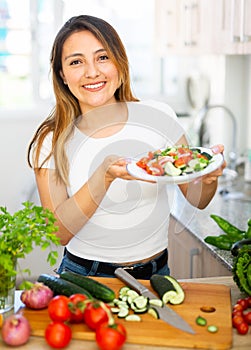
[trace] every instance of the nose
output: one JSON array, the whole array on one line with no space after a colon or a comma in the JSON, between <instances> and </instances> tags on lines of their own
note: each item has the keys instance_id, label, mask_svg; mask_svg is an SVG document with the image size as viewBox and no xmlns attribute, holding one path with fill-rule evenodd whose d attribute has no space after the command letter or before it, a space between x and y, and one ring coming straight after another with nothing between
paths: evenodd
<instances>
[{"instance_id":1,"label":"nose","mask_svg":"<svg viewBox=\"0 0 251 350\"><path fill-rule=\"evenodd\" d=\"M100 74L99 70L96 64L94 63L96 62L89 62L85 64L85 68L84 75L86 78L95 78L99 76Z\"/></svg>"}]
</instances>

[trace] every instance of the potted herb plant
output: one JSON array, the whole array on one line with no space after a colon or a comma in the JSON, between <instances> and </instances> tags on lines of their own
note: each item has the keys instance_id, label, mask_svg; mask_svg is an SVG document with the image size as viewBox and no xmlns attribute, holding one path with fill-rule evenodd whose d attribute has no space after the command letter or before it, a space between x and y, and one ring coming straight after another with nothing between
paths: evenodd
<instances>
[{"instance_id":1,"label":"potted herb plant","mask_svg":"<svg viewBox=\"0 0 251 350\"><path fill-rule=\"evenodd\" d=\"M21 273L31 273L29 268L19 271L18 260L20 258L24 258L33 250L34 246L39 246L43 250L50 248L47 259L51 266L56 263L58 256L57 251L53 250L53 245L59 245L59 239L55 234L58 228L54 225L56 220L53 213L49 210L30 202L23 202L23 208L12 214L8 212L6 207L0 207L0 314L9 310L14 306L14 294L16 287L16 279L17 271Z\"/></svg>"}]
</instances>

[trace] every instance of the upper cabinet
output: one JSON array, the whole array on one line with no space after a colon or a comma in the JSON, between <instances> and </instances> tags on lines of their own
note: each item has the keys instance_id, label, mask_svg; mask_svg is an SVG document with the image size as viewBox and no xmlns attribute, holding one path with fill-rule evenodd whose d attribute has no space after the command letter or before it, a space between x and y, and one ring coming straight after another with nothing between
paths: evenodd
<instances>
[{"instance_id":1,"label":"upper cabinet","mask_svg":"<svg viewBox=\"0 0 251 350\"><path fill-rule=\"evenodd\" d=\"M251 24L247 17L251 15L251 0L156 0L156 10L155 14L156 18L156 47L159 54L164 56L166 53L183 54L200 54L204 53L235 54L247 54L251 53Z\"/></svg>"},{"instance_id":2,"label":"upper cabinet","mask_svg":"<svg viewBox=\"0 0 251 350\"><path fill-rule=\"evenodd\" d=\"M177 54L196 53L209 50L210 44L205 38L209 36L207 33L210 33L210 23L208 20L208 15L205 1L197 0L156 0L156 22L156 47L158 52L162 55L168 52Z\"/></svg>"},{"instance_id":3,"label":"upper cabinet","mask_svg":"<svg viewBox=\"0 0 251 350\"><path fill-rule=\"evenodd\" d=\"M215 26L213 32L212 51L216 53L233 54L251 54L251 24L249 19L251 15L251 0L213 0L214 4L215 12Z\"/></svg>"}]
</instances>

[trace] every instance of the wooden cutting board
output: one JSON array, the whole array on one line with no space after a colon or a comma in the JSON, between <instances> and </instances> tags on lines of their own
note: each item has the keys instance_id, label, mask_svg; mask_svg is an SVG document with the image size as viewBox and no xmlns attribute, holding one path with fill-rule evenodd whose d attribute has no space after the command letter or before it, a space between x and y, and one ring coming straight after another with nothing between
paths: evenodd
<instances>
[{"instance_id":1,"label":"wooden cutting board","mask_svg":"<svg viewBox=\"0 0 251 350\"><path fill-rule=\"evenodd\" d=\"M119 321L125 325L128 335L127 342L129 343L162 346L210 349L229 349L232 345L232 332L231 307L230 288L223 285L205 284L182 282L181 284L185 292L185 300L181 305L170 306L192 326L196 333L195 336L182 331L169 325L163 321L154 319L150 314L142 314L142 322L129 322L119 318ZM32 334L36 336L44 336L44 331L50 320L47 313L47 309L36 311L25 308L22 311L24 315L30 322L32 330ZM89 330L85 324L72 325L73 338L77 339L94 340L94 332ZM117 293L124 283L115 278L94 278L113 289ZM196 324L195 320L198 315L205 317L209 324L217 325L219 329L217 333L209 333L206 328ZM210 306L215 308L215 312L207 313L200 310L202 306ZM151 289L149 281L140 281L145 285Z\"/></svg>"}]
</instances>

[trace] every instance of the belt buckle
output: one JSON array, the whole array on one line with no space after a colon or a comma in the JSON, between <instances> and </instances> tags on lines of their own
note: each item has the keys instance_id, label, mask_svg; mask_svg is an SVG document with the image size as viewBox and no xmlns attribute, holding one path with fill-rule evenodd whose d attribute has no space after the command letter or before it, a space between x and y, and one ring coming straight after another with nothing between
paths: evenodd
<instances>
[{"instance_id":1,"label":"belt buckle","mask_svg":"<svg viewBox=\"0 0 251 350\"><path fill-rule=\"evenodd\" d=\"M130 271L134 270L135 267L133 266L125 266L123 267L122 268L122 269L127 270L132 270Z\"/></svg>"}]
</instances>

